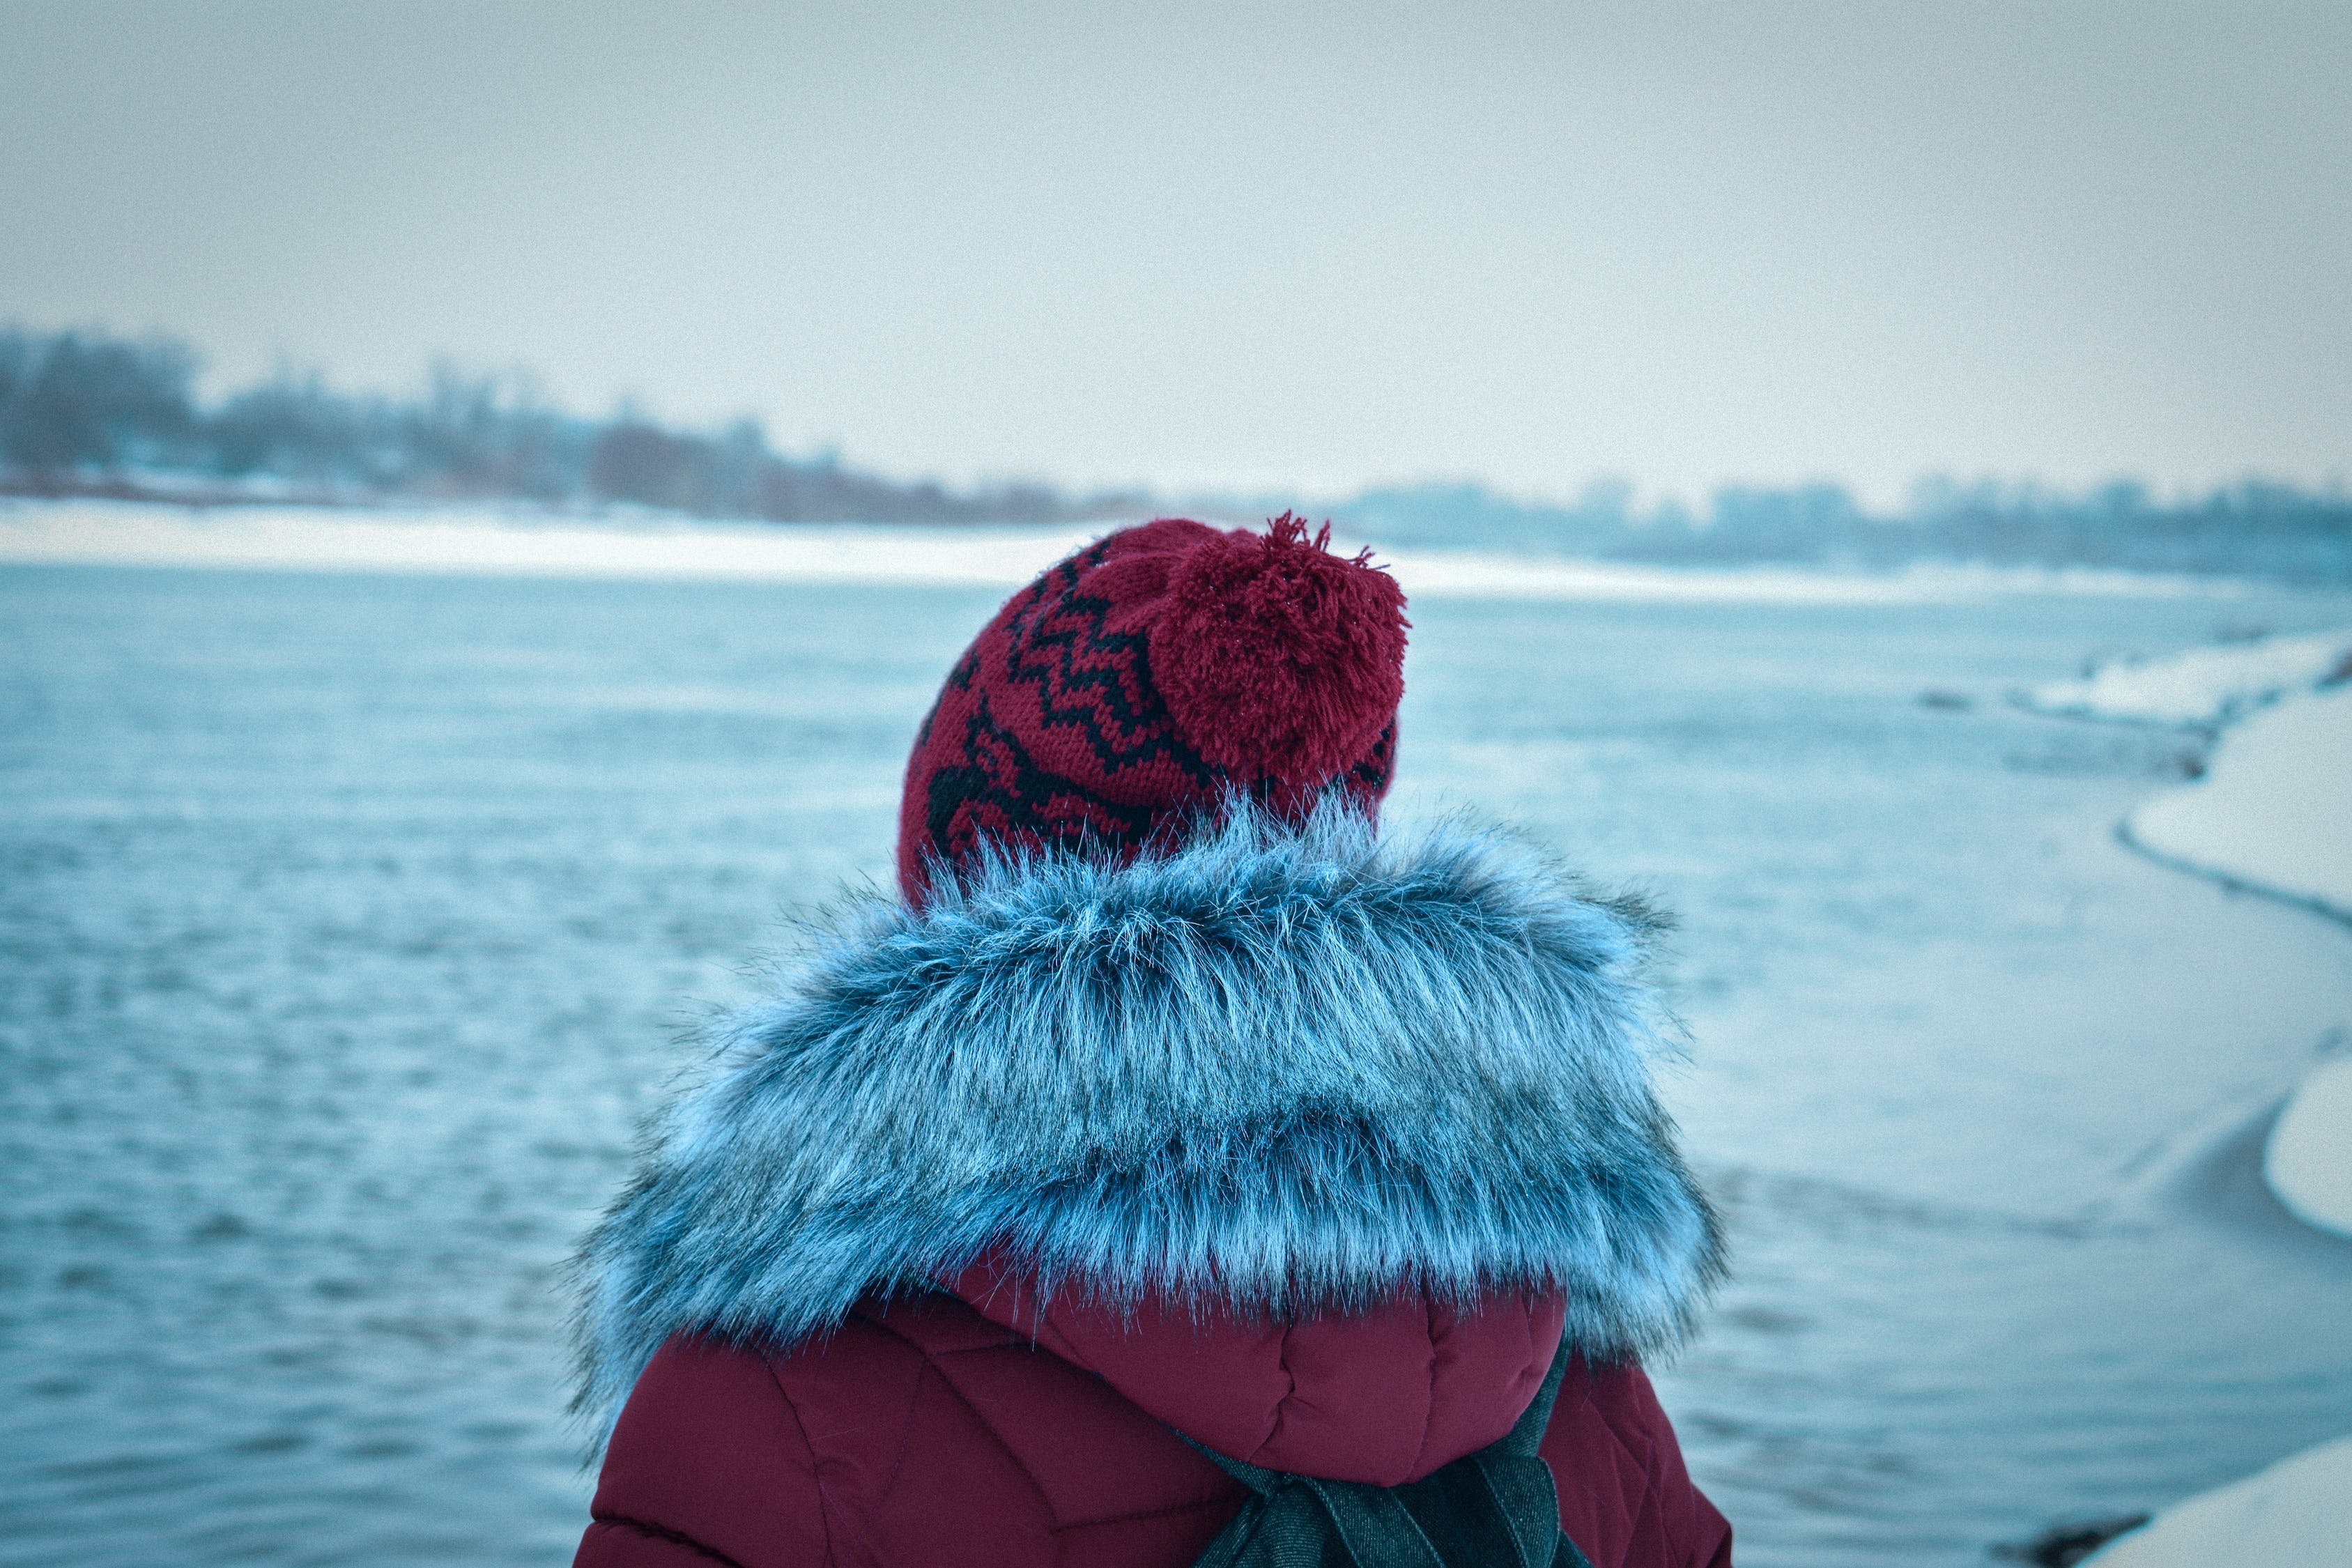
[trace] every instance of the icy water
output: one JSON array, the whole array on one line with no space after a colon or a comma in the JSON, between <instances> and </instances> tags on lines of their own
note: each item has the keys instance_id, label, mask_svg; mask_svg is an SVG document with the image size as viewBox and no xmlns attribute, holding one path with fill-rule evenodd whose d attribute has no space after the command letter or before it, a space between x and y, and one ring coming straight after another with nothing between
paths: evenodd
<instances>
[{"instance_id":1,"label":"icy water","mask_svg":"<svg viewBox=\"0 0 2352 1568\"><path fill-rule=\"evenodd\" d=\"M24 568L0 572L0 1561L28 1563L562 1563L589 1489L562 1414L560 1261L624 1171L632 1126L678 1062L698 1011L737 999L783 911L886 870L899 761L938 680L994 592ZM1998 699L2097 653L2352 621L2352 602L2258 594L2138 599L2039 596L1937 607L1417 603L1397 819L1461 804L1516 820L1602 879L1643 883L1682 912L1672 981L1694 1030L1691 1060L1670 1084L1696 1159L1731 1217L1738 1273L1699 1344L1660 1380L1698 1476L1736 1523L1747 1564L1969 1564L2056 1521L2155 1506L2352 1427L2352 1247L2296 1227L2259 1186L2252 1152L2278 1097L2352 1022L2352 932L2142 862L2109 836L2129 804L2176 781L2192 737L2030 718Z\"/></svg>"}]
</instances>

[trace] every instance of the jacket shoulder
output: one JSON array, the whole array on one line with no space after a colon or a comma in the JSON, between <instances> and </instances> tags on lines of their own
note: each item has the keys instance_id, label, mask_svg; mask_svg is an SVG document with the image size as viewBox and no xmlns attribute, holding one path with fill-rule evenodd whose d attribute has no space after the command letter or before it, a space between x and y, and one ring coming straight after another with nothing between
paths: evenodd
<instances>
[{"instance_id":1,"label":"jacket shoulder","mask_svg":"<svg viewBox=\"0 0 2352 1568\"><path fill-rule=\"evenodd\" d=\"M576 1568L683 1568L683 1564L716 1561L747 1568L808 1568L836 1560L829 1543L834 1526L810 1436L764 1357L753 1349L678 1335L664 1344L636 1382L607 1447Z\"/></svg>"},{"instance_id":2,"label":"jacket shoulder","mask_svg":"<svg viewBox=\"0 0 2352 1568\"><path fill-rule=\"evenodd\" d=\"M1592 1366L1573 1363L1539 1451L1554 1474L1563 1528L1599 1568L1730 1568L1731 1528L1689 1476L1675 1430L1645 1373L1635 1363Z\"/></svg>"},{"instance_id":3,"label":"jacket shoulder","mask_svg":"<svg viewBox=\"0 0 2352 1568\"><path fill-rule=\"evenodd\" d=\"M715 1560L750 1568L806 1568L836 1563L1024 1568L1036 1564L1188 1563L1238 1506L1239 1491L1221 1472L1096 1377L944 1296L861 1305L835 1333L781 1355L679 1336L667 1342L641 1377L614 1433L578 1563L597 1568L674 1568Z\"/></svg>"}]
</instances>

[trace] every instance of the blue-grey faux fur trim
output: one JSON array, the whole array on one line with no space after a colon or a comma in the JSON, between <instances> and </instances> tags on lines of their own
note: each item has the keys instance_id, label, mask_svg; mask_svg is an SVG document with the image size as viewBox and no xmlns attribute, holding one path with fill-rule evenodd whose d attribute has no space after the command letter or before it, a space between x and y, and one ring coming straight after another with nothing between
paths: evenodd
<instances>
[{"instance_id":1,"label":"blue-grey faux fur trim","mask_svg":"<svg viewBox=\"0 0 2352 1568\"><path fill-rule=\"evenodd\" d=\"M680 1330L790 1344L836 1324L859 1296L958 1271L992 1246L1056 1284L1129 1300L1148 1289L1282 1312L1360 1300L1412 1280L1457 1300L1518 1286L1564 1291L1571 1337L1594 1357L1634 1355L1675 1342L1720 1269L1719 1232L1651 1089L1648 1060L1670 1025L1641 976L1649 918L1636 903L1595 900L1516 838L1457 823L1401 842L1335 806L1286 828L1243 806L1179 851L1119 866L1067 858L992 860L917 910L877 899L840 918L788 986L726 1028L710 1074L675 1103L654 1134L634 1181L584 1245L582 1413L604 1428L654 1350Z\"/></svg>"}]
</instances>

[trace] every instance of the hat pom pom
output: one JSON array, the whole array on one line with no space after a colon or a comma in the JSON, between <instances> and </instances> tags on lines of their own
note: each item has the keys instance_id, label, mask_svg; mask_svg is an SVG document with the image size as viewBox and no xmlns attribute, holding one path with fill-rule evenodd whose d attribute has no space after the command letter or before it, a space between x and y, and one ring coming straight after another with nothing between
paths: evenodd
<instances>
[{"instance_id":1,"label":"hat pom pom","mask_svg":"<svg viewBox=\"0 0 2352 1568\"><path fill-rule=\"evenodd\" d=\"M1151 669L1181 735L1204 759L1243 780L1302 790L1324 784L1366 756L1388 725L1402 697L1406 629L1402 590L1363 552L1351 559L1328 552L1328 523L1310 538L1303 521L1286 511L1264 534L1238 529L1204 541L1188 552L1171 575L1167 598L1150 632Z\"/></svg>"}]
</instances>

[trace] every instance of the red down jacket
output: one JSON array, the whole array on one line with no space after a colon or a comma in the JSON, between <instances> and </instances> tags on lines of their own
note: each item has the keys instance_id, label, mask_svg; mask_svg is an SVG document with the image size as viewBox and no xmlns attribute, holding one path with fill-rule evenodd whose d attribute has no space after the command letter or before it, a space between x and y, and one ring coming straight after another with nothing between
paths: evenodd
<instances>
[{"instance_id":1,"label":"red down jacket","mask_svg":"<svg viewBox=\"0 0 2352 1568\"><path fill-rule=\"evenodd\" d=\"M1175 1429L1266 1468L1388 1485L1417 1479L1502 1436L1535 1394L1560 1340L1559 1304L1514 1300L1464 1316L1416 1298L1366 1315L1321 1317L1291 1326L1051 1308L1040 1318L1026 1293L991 1286L984 1271L946 1291L887 1305L866 1301L824 1345L778 1356L680 1337L664 1347L639 1383L614 1436L577 1563L581 1568L688 1568L719 1561L749 1568L1183 1568L1242 1505L1244 1489L1175 1436ZM1599 1568L1728 1568L1730 1529L1686 1476L1672 1428L1638 1366L1591 1368L1572 1362L1542 1449L1558 1482L1563 1526Z\"/></svg>"},{"instance_id":2,"label":"red down jacket","mask_svg":"<svg viewBox=\"0 0 2352 1568\"><path fill-rule=\"evenodd\" d=\"M1717 1221L1680 1159L1646 1069L1658 1016L1642 976L1643 910L1596 900L1507 836L1453 826L1399 846L1338 814L1278 825L1238 808L1217 832L1123 866L1068 859L1001 864L923 905L872 908L721 1038L709 1074L677 1100L583 1258L583 1409L614 1422L580 1563L592 1568L1185 1565L1240 1507L1241 1489L1176 1435L1273 1469L1393 1486L1503 1436L1533 1398L1564 1337L1577 1353L1545 1442L1567 1531L1601 1568L1686 1568L1729 1562L1729 1528L1693 1485L1638 1357L1686 1333L1720 1265Z\"/></svg>"}]
</instances>

